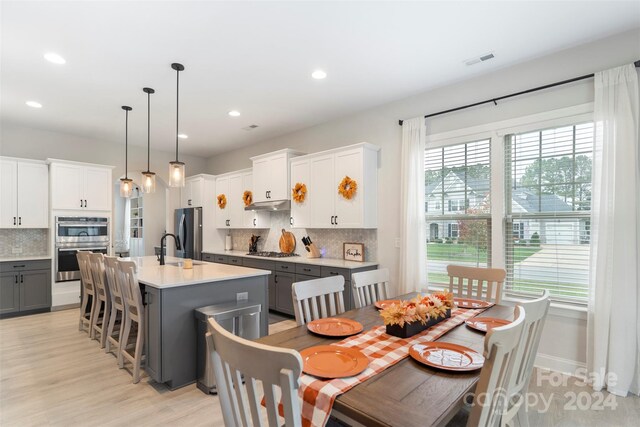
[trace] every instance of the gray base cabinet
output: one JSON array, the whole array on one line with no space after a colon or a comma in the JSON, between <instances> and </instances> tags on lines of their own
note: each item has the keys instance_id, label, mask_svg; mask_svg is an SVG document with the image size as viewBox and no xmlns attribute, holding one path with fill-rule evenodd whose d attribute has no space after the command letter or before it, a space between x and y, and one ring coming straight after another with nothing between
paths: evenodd
<instances>
[{"instance_id":1,"label":"gray base cabinet","mask_svg":"<svg viewBox=\"0 0 640 427\"><path fill-rule=\"evenodd\" d=\"M296 280L294 274L276 271L274 273L276 297L275 310L286 314L295 315L292 296L292 285Z\"/></svg>"},{"instance_id":2,"label":"gray base cabinet","mask_svg":"<svg viewBox=\"0 0 640 427\"><path fill-rule=\"evenodd\" d=\"M38 260L36 261L16 261L0 263L0 315L26 313L37 311L44 311L50 309L51 305L51 267L50 260Z\"/></svg>"}]
</instances>

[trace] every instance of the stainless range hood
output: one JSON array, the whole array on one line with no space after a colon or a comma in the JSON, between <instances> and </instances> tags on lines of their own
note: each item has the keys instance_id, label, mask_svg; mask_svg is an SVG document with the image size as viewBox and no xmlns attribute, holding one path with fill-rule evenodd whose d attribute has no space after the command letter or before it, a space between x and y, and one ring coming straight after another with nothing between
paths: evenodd
<instances>
[{"instance_id":1,"label":"stainless range hood","mask_svg":"<svg viewBox=\"0 0 640 427\"><path fill-rule=\"evenodd\" d=\"M257 202L245 207L245 211L289 211L291 208L291 204L290 200L276 200L272 201Z\"/></svg>"}]
</instances>

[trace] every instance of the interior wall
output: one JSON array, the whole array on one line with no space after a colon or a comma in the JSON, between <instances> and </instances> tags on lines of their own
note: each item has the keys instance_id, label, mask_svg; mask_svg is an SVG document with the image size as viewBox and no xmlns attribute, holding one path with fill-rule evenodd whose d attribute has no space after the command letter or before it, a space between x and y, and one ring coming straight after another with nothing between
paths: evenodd
<instances>
[{"instance_id":1,"label":"interior wall","mask_svg":"<svg viewBox=\"0 0 640 427\"><path fill-rule=\"evenodd\" d=\"M381 147L381 163L379 167L379 212L377 262L390 269L392 286L397 286L399 251L395 246L395 239L399 237L400 197L400 164L401 130L397 120L410 118L492 98L630 63L640 59L640 28L579 46L465 81L443 87L405 99L342 118L210 158L207 167L209 173L218 174L251 167L249 157L284 148L290 148L310 153L365 141ZM499 102L497 106L487 105L427 120L428 133L433 134L552 110L587 103L593 101L593 80L587 80ZM557 358L581 363L585 361L584 318L566 332L580 335L574 340L563 341L548 349ZM548 322L555 328L563 325L562 318ZM552 333L550 325L545 336Z\"/></svg>"}]
</instances>

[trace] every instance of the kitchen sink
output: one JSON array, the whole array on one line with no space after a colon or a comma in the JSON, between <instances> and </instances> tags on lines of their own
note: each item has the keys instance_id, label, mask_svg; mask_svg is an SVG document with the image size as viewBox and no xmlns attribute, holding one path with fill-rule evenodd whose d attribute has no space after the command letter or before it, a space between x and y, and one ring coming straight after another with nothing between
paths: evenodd
<instances>
[{"instance_id":1,"label":"kitchen sink","mask_svg":"<svg viewBox=\"0 0 640 427\"><path fill-rule=\"evenodd\" d=\"M182 267L184 263L183 261L178 261L180 262L166 262L165 265L168 265ZM192 261L193 266L197 265L201 265L205 264L205 262L199 261L195 261L196 260Z\"/></svg>"}]
</instances>

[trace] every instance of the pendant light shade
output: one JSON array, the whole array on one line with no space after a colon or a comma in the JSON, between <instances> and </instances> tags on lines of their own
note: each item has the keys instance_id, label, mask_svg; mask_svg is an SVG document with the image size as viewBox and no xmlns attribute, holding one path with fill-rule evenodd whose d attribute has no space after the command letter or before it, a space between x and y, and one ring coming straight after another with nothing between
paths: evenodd
<instances>
[{"instance_id":1,"label":"pendant light shade","mask_svg":"<svg viewBox=\"0 0 640 427\"><path fill-rule=\"evenodd\" d=\"M173 63L170 67L176 71L176 145L176 157L175 161L170 162L169 175L169 185L172 187L184 187L185 183L185 164L179 161L178 155L179 153L179 80L179 73L184 70L184 65L177 63Z\"/></svg>"},{"instance_id":2,"label":"pendant light shade","mask_svg":"<svg viewBox=\"0 0 640 427\"><path fill-rule=\"evenodd\" d=\"M128 106L124 106L120 107L125 111L125 177L120 179L120 197L127 198L131 197L133 188L133 181L128 178L128 119L128 115L132 108Z\"/></svg>"},{"instance_id":3,"label":"pendant light shade","mask_svg":"<svg viewBox=\"0 0 640 427\"><path fill-rule=\"evenodd\" d=\"M150 95L156 92L151 88L146 87L142 90L147 94L148 102L148 122L147 127L148 137L147 170L141 173L141 191L144 193L154 193L156 188L156 174L150 171Z\"/></svg>"}]
</instances>

